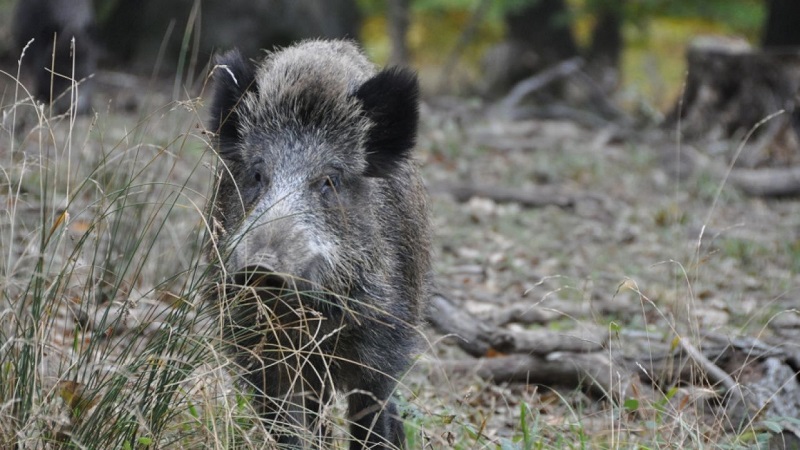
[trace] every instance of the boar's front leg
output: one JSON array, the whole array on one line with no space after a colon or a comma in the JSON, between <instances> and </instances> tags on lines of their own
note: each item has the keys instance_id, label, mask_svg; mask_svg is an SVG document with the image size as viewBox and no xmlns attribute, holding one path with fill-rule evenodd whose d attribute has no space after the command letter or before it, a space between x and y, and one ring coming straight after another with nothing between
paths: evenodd
<instances>
[{"instance_id":1,"label":"boar's front leg","mask_svg":"<svg viewBox=\"0 0 800 450\"><path fill-rule=\"evenodd\" d=\"M396 407L391 398L393 384L385 380L376 389L365 386L360 390L351 393L348 398L348 414L350 422L351 437L350 450L373 449L404 449L405 438L402 420L398 416Z\"/></svg>"},{"instance_id":2,"label":"boar's front leg","mask_svg":"<svg viewBox=\"0 0 800 450\"><path fill-rule=\"evenodd\" d=\"M256 400L260 416L267 430L275 439L281 448L293 449L324 448L329 444L330 435L320 417L329 397L321 386L313 386L305 382L296 380L291 384L286 383L286 379L279 374L280 369L274 368L271 370L261 370L250 373L247 377L256 387Z\"/></svg>"}]
</instances>

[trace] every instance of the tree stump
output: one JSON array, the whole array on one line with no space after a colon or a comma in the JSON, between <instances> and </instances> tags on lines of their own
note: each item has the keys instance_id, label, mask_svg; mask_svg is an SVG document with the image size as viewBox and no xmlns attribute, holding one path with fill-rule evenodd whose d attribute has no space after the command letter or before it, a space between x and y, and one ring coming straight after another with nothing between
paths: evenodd
<instances>
[{"instance_id":1,"label":"tree stump","mask_svg":"<svg viewBox=\"0 0 800 450\"><path fill-rule=\"evenodd\" d=\"M691 42L687 53L688 69L685 91L668 117L666 124L670 129L678 128L686 139L708 138L713 139L741 139L767 117L771 119L758 126L735 162L738 167L756 168L766 166L783 167L800 162L800 109L798 105L800 82L800 48L787 48L772 50L756 50L743 40L718 37L700 37ZM770 118L780 111L784 112Z\"/></svg>"}]
</instances>

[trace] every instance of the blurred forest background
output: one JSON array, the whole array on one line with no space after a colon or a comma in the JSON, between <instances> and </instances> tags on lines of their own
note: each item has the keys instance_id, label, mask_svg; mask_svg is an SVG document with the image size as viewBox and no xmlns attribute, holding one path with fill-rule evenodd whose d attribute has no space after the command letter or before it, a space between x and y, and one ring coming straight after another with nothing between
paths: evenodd
<instances>
[{"instance_id":1,"label":"blurred forest background","mask_svg":"<svg viewBox=\"0 0 800 450\"><path fill-rule=\"evenodd\" d=\"M313 36L358 38L376 62L407 62L420 70L427 92L495 95L508 91L515 81L578 55L586 59L590 72L604 89L616 92L619 103L629 109L644 105L665 112L676 100L687 68L683 55L692 38L705 34L742 37L753 45L767 47L798 43L797 27L778 23L796 17L798 7L790 0L389 0L329 0L200 1L186 0L94 0L97 40L101 47L100 64L124 70L151 71L159 60L162 76L187 69L188 60L179 68L181 50L193 51L193 70L203 66L215 50L236 46L252 57L258 50ZM12 0L0 0L0 54L6 61L18 58L11 39Z\"/></svg>"}]
</instances>

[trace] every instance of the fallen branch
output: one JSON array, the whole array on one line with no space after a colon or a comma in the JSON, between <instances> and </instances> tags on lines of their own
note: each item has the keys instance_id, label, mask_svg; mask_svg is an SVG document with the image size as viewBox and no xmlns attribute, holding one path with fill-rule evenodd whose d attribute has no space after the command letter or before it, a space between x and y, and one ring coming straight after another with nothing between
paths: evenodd
<instances>
[{"instance_id":1,"label":"fallen branch","mask_svg":"<svg viewBox=\"0 0 800 450\"><path fill-rule=\"evenodd\" d=\"M498 326L502 326L510 323L533 324L545 324L566 316L573 317L585 317L584 310L568 311L563 311L560 306L558 309L545 307L537 305L528 305L516 304L511 306L493 311L491 315L491 322Z\"/></svg>"},{"instance_id":2,"label":"fallen branch","mask_svg":"<svg viewBox=\"0 0 800 450\"><path fill-rule=\"evenodd\" d=\"M528 320L547 320L543 317L524 317L545 309L535 305L510 307L484 319L475 316L439 294L433 296L428 318L440 334L457 337L454 342L475 358L439 362L444 371L456 376L475 376L499 383L508 382L582 388L617 402L635 398L646 405L661 399L669 387L684 384L715 387L720 395L708 406L724 409L725 428L740 431L752 426L755 420L800 416L800 383L798 379L797 354L792 347L780 343L772 344L753 338L732 338L711 332L702 338L702 350L684 338L676 341L668 334L655 334L646 331L624 330L610 335L606 328L594 325L580 325L576 330L557 332L546 330L506 329L499 325L513 321ZM795 437L800 435L794 424L781 422L782 429ZM645 414L650 408L636 408L637 414ZM706 397L697 397L697 401L708 401Z\"/></svg>"},{"instance_id":3,"label":"fallen branch","mask_svg":"<svg viewBox=\"0 0 800 450\"><path fill-rule=\"evenodd\" d=\"M800 195L800 167L792 167L790 168L736 169L732 171L729 178L732 183L747 194L755 196L774 197L795 196Z\"/></svg>"},{"instance_id":4,"label":"fallen branch","mask_svg":"<svg viewBox=\"0 0 800 450\"><path fill-rule=\"evenodd\" d=\"M589 320L598 314L611 315L635 314L641 310L638 304L630 304L625 302L596 300L578 303L568 301L548 300L547 302L525 303L519 303L493 310L489 318L494 325L501 326L511 323L517 323L526 325L535 324L543 325L562 318L569 318L582 321Z\"/></svg>"},{"instance_id":5,"label":"fallen branch","mask_svg":"<svg viewBox=\"0 0 800 450\"><path fill-rule=\"evenodd\" d=\"M571 352L586 353L603 350L608 341L608 332L604 327L591 326L582 326L574 330L559 332L548 330L500 330L495 332L491 342L493 349L503 353L519 353L532 354L544 356L556 352Z\"/></svg>"},{"instance_id":6,"label":"fallen branch","mask_svg":"<svg viewBox=\"0 0 800 450\"><path fill-rule=\"evenodd\" d=\"M737 391L741 394L737 384L732 377L712 362L692 344L682 337L679 341L681 348L687 353L689 357L705 374L709 382L712 386L719 385L727 392L732 391Z\"/></svg>"},{"instance_id":7,"label":"fallen branch","mask_svg":"<svg viewBox=\"0 0 800 450\"><path fill-rule=\"evenodd\" d=\"M696 165L710 172L714 177L725 180L748 195L764 197L787 197L800 195L800 167L747 169L731 169L729 174L727 168L722 164L713 160L709 157L687 146L682 149Z\"/></svg>"},{"instance_id":8,"label":"fallen branch","mask_svg":"<svg viewBox=\"0 0 800 450\"><path fill-rule=\"evenodd\" d=\"M431 299L431 306L428 319L439 333L456 337L456 343L471 356L481 357L493 352L504 353L547 355L558 352L575 352L586 353L603 349L608 341L608 332L602 327L590 325L583 325L573 330L562 331L542 330L509 330L497 327L489 321L476 317L453 303L441 294L434 294Z\"/></svg>"},{"instance_id":9,"label":"fallen branch","mask_svg":"<svg viewBox=\"0 0 800 450\"><path fill-rule=\"evenodd\" d=\"M493 186L465 184L434 184L428 189L432 192L444 192L450 194L457 202L465 202L474 197L488 198L498 203L516 202L525 207L541 207L551 205L562 207L573 207L576 201L575 196L567 194L560 190L549 187L538 187L534 190L524 190Z\"/></svg>"},{"instance_id":10,"label":"fallen branch","mask_svg":"<svg viewBox=\"0 0 800 450\"><path fill-rule=\"evenodd\" d=\"M465 376L471 375L496 382L511 382L575 388L582 387L595 394L617 400L635 399L647 402L662 398L667 387L682 384L710 386L718 389L720 403L712 402L713 407L724 407L727 429L741 430L751 426L755 420L766 417L797 417L800 412L800 383L797 378L797 353L781 344L772 345L755 338L732 338L712 333L704 336L702 350L684 338L669 344L670 335L655 335L646 331L623 330L610 339L608 330L601 326L584 325L573 331L554 332L547 330L514 330L503 328L496 324L535 318L525 316L526 311L537 311L543 309L533 305L526 307L516 305L486 319L478 318L441 295L433 295L429 319L439 333L456 337L455 343L475 358L441 362L441 367L452 375ZM790 424L782 424L784 430L799 435ZM636 409L639 414L644 413L645 409Z\"/></svg>"},{"instance_id":11,"label":"fallen branch","mask_svg":"<svg viewBox=\"0 0 800 450\"><path fill-rule=\"evenodd\" d=\"M447 298L439 294L435 294L431 296L431 304L429 309L428 320L439 333L448 336L455 336L457 345L470 355L477 357L485 356L491 348L491 338L497 330L494 326L478 320L471 314L462 308L455 305Z\"/></svg>"},{"instance_id":12,"label":"fallen branch","mask_svg":"<svg viewBox=\"0 0 800 450\"><path fill-rule=\"evenodd\" d=\"M508 94L495 106L494 110L507 116L521 102L523 98L561 78L571 75L580 69L585 63L583 59L579 57L575 57L561 62L517 83Z\"/></svg>"},{"instance_id":13,"label":"fallen branch","mask_svg":"<svg viewBox=\"0 0 800 450\"><path fill-rule=\"evenodd\" d=\"M592 111L562 103L553 102L548 104L538 105L525 105L517 107L513 111L509 111L507 117L513 120L518 121L535 119L541 120L569 121L590 128L605 128L613 125L613 123Z\"/></svg>"},{"instance_id":14,"label":"fallen branch","mask_svg":"<svg viewBox=\"0 0 800 450\"><path fill-rule=\"evenodd\" d=\"M441 364L445 371L458 376L473 375L499 383L506 382L516 382L573 388L582 386L595 394L612 398L616 400L647 395L648 390L625 370L620 371L620 366L613 363L605 353L572 354L572 353L552 353L547 357L519 354L490 358L482 358L475 360L441 361Z\"/></svg>"}]
</instances>

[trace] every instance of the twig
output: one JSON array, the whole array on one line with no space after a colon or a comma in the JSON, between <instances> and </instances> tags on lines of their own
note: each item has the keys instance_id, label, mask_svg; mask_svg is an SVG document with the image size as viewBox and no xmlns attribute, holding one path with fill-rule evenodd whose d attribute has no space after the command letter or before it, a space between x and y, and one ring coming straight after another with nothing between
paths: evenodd
<instances>
[{"instance_id":1,"label":"twig","mask_svg":"<svg viewBox=\"0 0 800 450\"><path fill-rule=\"evenodd\" d=\"M628 124L632 122L625 112L620 109L610 100L608 96L598 84L587 74L581 70L576 70L573 79L582 84L589 92L590 101L595 105L596 109L602 116L608 120L622 121Z\"/></svg>"},{"instance_id":2,"label":"twig","mask_svg":"<svg viewBox=\"0 0 800 450\"><path fill-rule=\"evenodd\" d=\"M603 327L587 324L574 329L562 332L544 329L532 330L502 330L495 333L491 342L494 349L504 353L524 353L542 355L547 355L558 351L565 352L587 353L602 350L608 341L608 331Z\"/></svg>"},{"instance_id":3,"label":"twig","mask_svg":"<svg viewBox=\"0 0 800 450\"><path fill-rule=\"evenodd\" d=\"M635 377L631 377L625 369L620 370L604 353L575 354L571 353L554 353L545 357L520 354L472 360L441 361L441 366L447 371L457 375L466 375L473 374L483 379L492 380L497 383L510 382L520 382L550 386L564 386L572 388L582 386L599 395L610 397L617 400L624 398L653 397L651 390L640 383Z\"/></svg>"},{"instance_id":4,"label":"twig","mask_svg":"<svg viewBox=\"0 0 800 450\"><path fill-rule=\"evenodd\" d=\"M517 83L511 91L498 103L494 109L503 114L508 115L524 97L538 90L559 79L570 75L582 68L585 63L583 59L579 57L575 57L561 62Z\"/></svg>"},{"instance_id":5,"label":"twig","mask_svg":"<svg viewBox=\"0 0 800 450\"><path fill-rule=\"evenodd\" d=\"M468 312L452 303L449 299L437 293L431 296L431 304L428 314L428 320L441 334L455 336L457 344L465 351L472 356L478 357L486 355L491 347L490 338L496 331L495 327L487 323L480 321Z\"/></svg>"},{"instance_id":6,"label":"twig","mask_svg":"<svg viewBox=\"0 0 800 450\"><path fill-rule=\"evenodd\" d=\"M730 181L740 189L749 195L767 197L778 197L795 196L800 195L800 167L791 167L789 168L736 169L730 172Z\"/></svg>"},{"instance_id":7,"label":"twig","mask_svg":"<svg viewBox=\"0 0 800 450\"><path fill-rule=\"evenodd\" d=\"M495 186L465 184L434 184L428 189L432 192L445 192L453 196L456 201L465 202L474 197L488 198L498 203L516 202L525 207L541 207L551 205L562 207L573 207L576 201L576 196L572 196L552 187L538 187L534 190L524 190Z\"/></svg>"},{"instance_id":8,"label":"twig","mask_svg":"<svg viewBox=\"0 0 800 450\"><path fill-rule=\"evenodd\" d=\"M761 403L749 390L745 391L729 374L712 362L686 339L681 338L679 342L681 347L688 355L690 359L704 371L711 385L722 385L726 408L730 415L734 429L738 429L752 421L758 412L763 410L766 405Z\"/></svg>"},{"instance_id":9,"label":"twig","mask_svg":"<svg viewBox=\"0 0 800 450\"><path fill-rule=\"evenodd\" d=\"M681 347L688 355L705 373L711 385L721 385L726 392L738 389L738 385L733 378L711 361L701 352L684 338L680 338L679 342Z\"/></svg>"}]
</instances>

